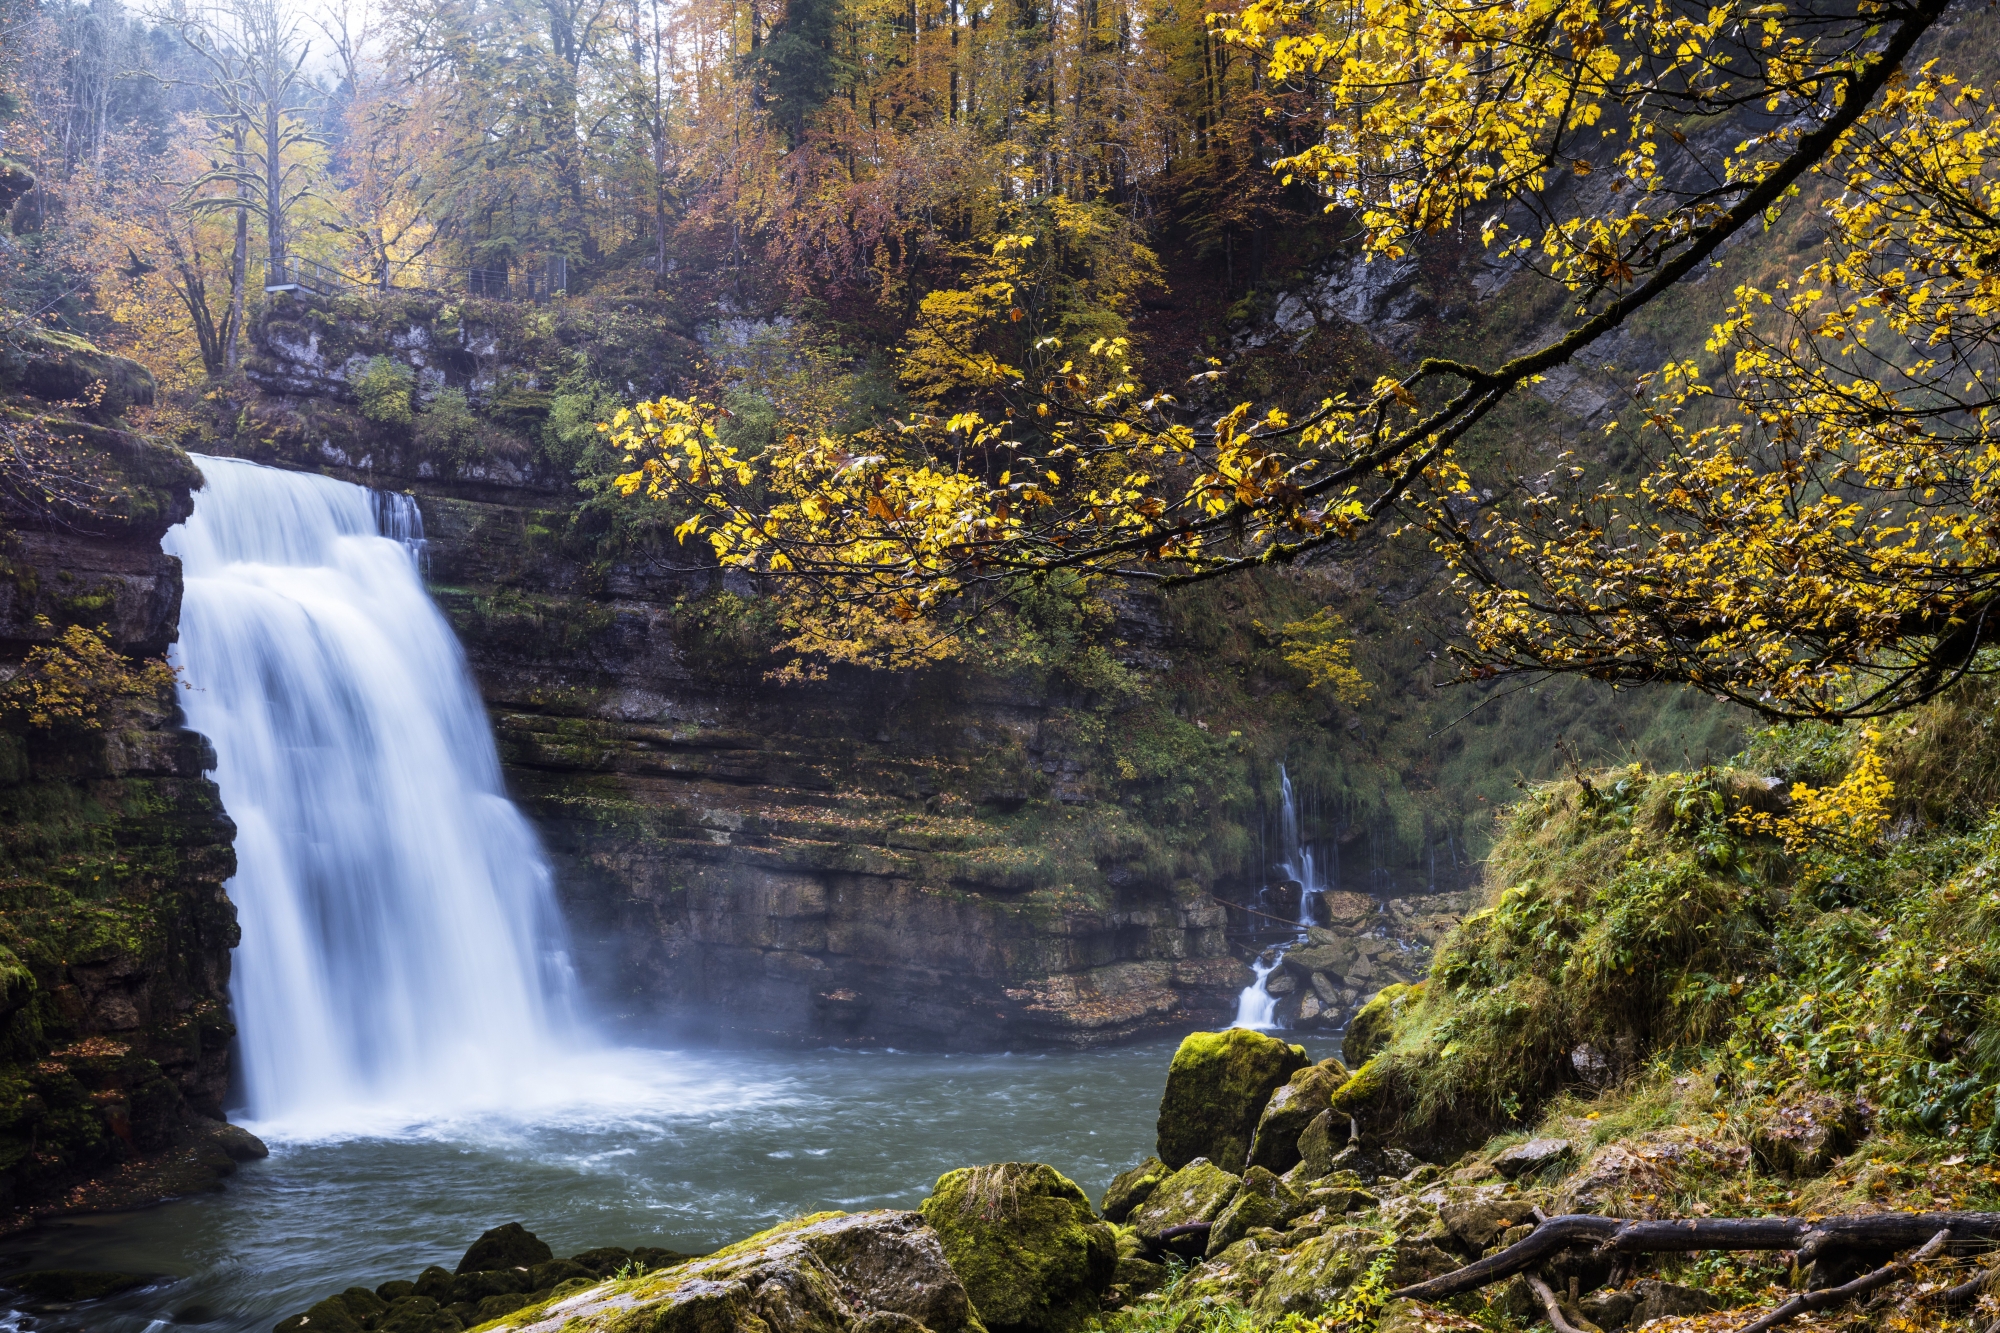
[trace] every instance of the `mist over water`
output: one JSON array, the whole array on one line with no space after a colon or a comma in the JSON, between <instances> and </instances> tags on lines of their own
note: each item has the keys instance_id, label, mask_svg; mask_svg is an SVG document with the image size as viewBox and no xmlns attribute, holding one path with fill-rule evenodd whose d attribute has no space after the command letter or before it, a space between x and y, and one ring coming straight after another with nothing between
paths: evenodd
<instances>
[{"instance_id":1,"label":"mist over water","mask_svg":"<svg viewBox=\"0 0 2000 1333\"><path fill-rule=\"evenodd\" d=\"M230 459L197 457L206 482L188 522L168 534L164 548L183 559L185 588L177 661L192 689L183 696L191 726L213 741L222 800L237 826L238 873L228 886L243 929L231 981L249 1123L279 1138L376 1131L486 1108L548 1103L554 1089L583 1092L575 1081L549 1080L541 1063L591 1044L579 1018L547 861L525 820L505 797L488 722L451 629L424 591L418 561L422 519L412 498Z\"/></svg>"}]
</instances>

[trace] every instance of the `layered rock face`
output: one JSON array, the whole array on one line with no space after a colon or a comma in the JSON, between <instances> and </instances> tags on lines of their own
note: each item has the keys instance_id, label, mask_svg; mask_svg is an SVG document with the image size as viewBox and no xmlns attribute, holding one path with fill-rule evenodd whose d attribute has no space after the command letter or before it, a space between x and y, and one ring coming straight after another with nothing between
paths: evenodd
<instances>
[{"instance_id":1,"label":"layered rock face","mask_svg":"<svg viewBox=\"0 0 2000 1333\"><path fill-rule=\"evenodd\" d=\"M233 829L204 770L215 762L205 740L184 730L165 670L131 665L162 654L175 635L181 594L178 561L159 552L161 534L186 514L198 475L183 453L121 430L117 413L151 395L144 370L68 339L27 330L0 351L0 426L18 447L1 481L9 526L0 537L0 902L0 1227L54 1211L125 1205L211 1185L259 1145L221 1122L228 1075L228 970L238 927L222 883L234 872Z\"/></svg>"},{"instance_id":2,"label":"layered rock face","mask_svg":"<svg viewBox=\"0 0 2000 1333\"><path fill-rule=\"evenodd\" d=\"M1195 883L1150 877L1106 826L1106 813L1062 801L1074 769L1043 728L1052 700L986 678L853 676L806 688L769 685L758 662L733 656L731 615L750 615L750 603L711 592L712 577L617 564L595 572L537 547L532 513L488 502L426 498L433 586L460 634L490 707L510 785L549 845L587 985L634 1020L690 1022L737 1037L965 1048L1110 1042L1227 1013L1249 973L1227 950L1223 910ZM1160 632L1133 620L1127 642Z\"/></svg>"}]
</instances>

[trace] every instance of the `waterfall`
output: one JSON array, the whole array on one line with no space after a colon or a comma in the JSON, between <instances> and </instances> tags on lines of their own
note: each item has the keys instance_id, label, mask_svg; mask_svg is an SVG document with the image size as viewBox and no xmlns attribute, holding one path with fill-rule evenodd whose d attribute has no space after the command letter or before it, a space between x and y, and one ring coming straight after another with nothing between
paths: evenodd
<instances>
[{"instance_id":1,"label":"waterfall","mask_svg":"<svg viewBox=\"0 0 2000 1333\"><path fill-rule=\"evenodd\" d=\"M1312 920L1312 901L1327 888L1303 834L1299 797L1283 764L1279 768L1281 800L1279 857L1273 867L1301 886L1298 907L1298 934L1290 941L1267 950L1252 964L1253 982L1239 994L1238 1011L1231 1026L1267 1030L1278 1026L1276 1015L1277 998L1266 991L1266 983L1281 965L1286 949L1300 938Z\"/></svg>"},{"instance_id":2,"label":"waterfall","mask_svg":"<svg viewBox=\"0 0 2000 1333\"><path fill-rule=\"evenodd\" d=\"M415 1118L450 1108L505 1105L543 1054L576 1047L572 981L548 863L531 829L503 793L496 749L459 645L421 583L422 519L413 498L229 459L196 457L206 482L186 523L168 533L163 548L182 559L186 585L175 661L190 688L183 696L190 725L213 741L221 797L236 826L237 875L228 884L243 928L231 985L249 1113L257 1122L339 1124L344 1113L393 1107Z\"/></svg>"}]
</instances>

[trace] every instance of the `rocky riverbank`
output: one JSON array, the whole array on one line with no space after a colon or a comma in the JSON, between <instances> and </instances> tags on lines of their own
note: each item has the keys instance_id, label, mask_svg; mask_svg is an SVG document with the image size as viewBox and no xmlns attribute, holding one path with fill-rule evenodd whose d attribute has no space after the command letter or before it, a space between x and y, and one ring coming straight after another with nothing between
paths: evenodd
<instances>
[{"instance_id":1,"label":"rocky riverbank","mask_svg":"<svg viewBox=\"0 0 2000 1333\"><path fill-rule=\"evenodd\" d=\"M1722 1329L1711 1312L1769 1302L1787 1279L1783 1256L1732 1255L1719 1262L1581 1246L1555 1248L1524 1276L1428 1304L1391 1292L1460 1271L1533 1235L1548 1215L1643 1215L1677 1177L1682 1205L1755 1177L1750 1156L1722 1152L1704 1165L1623 1123L1633 1091L1548 1123L1564 1133L1502 1136L1446 1163L1430 1163L1354 1121L1347 1109L1365 1094L1341 1059L1309 1062L1302 1049L1256 1032L1233 1030L1189 1036L1175 1055L1161 1104L1155 1154L1115 1179L1096 1208L1078 1186L1044 1164L998 1163L947 1172L917 1209L810 1213L701 1257L647 1249L597 1248L563 1259L517 1222L492 1229L474 1243L453 1272L438 1266L332 1295L278 1324L275 1333L542 1333L652 1329L729 1333L1140 1333L1196 1318L1236 1328L1317 1326L1335 1333L1524 1329L1544 1312L1538 1281L1575 1330ZM1931 1321L1866 1326L1947 1329L1958 1318L1936 1304L1941 1285L1920 1282L1871 1314L1920 1311L1931 1301ZM1822 1289L1867 1256L1825 1250L1819 1260ZM1794 1182L1837 1168L1839 1155L1789 1159ZM1595 1142L1592 1127L1609 1111L1621 1132Z\"/></svg>"}]
</instances>

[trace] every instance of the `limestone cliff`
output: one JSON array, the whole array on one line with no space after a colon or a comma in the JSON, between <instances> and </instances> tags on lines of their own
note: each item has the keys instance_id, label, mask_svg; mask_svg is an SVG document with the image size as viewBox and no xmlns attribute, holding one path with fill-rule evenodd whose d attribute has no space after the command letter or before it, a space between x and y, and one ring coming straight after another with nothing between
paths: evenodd
<instances>
[{"instance_id":1,"label":"limestone cliff","mask_svg":"<svg viewBox=\"0 0 2000 1333\"><path fill-rule=\"evenodd\" d=\"M164 670L126 675L125 661L159 657L175 636L180 602L179 563L159 551L161 534L186 513L198 475L181 451L122 430L117 414L152 394L145 371L68 338L26 330L9 335L0 349L0 432L10 447L0 483L7 524L0 542L0 830L0 1228L48 1212L125 1205L211 1185L256 1144L221 1122L228 1075L228 969L237 925L222 884L233 871L232 828L204 771L214 760L204 740L184 730ZM24 691L36 678L32 665L62 644L103 644L120 656L80 687L76 706L34 709Z\"/></svg>"}]
</instances>

